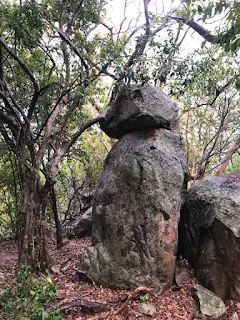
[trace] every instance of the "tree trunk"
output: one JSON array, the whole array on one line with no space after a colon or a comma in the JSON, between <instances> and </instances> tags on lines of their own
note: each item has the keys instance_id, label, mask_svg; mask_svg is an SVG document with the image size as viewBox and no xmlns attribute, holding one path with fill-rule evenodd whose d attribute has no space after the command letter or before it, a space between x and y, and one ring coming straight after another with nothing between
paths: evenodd
<instances>
[{"instance_id":1,"label":"tree trunk","mask_svg":"<svg viewBox=\"0 0 240 320\"><path fill-rule=\"evenodd\" d=\"M233 154L237 151L240 146L240 138L238 138L237 141L236 141L232 144L230 146L226 153L225 158L223 162L220 166L217 172L217 176L221 176L224 175L225 172L230 161L231 161Z\"/></svg>"},{"instance_id":2,"label":"tree trunk","mask_svg":"<svg viewBox=\"0 0 240 320\"><path fill-rule=\"evenodd\" d=\"M55 224L56 230L57 247L59 248L62 247L62 227L58 214L57 205L56 194L54 188L54 186L51 190L50 194L50 198L52 209L53 211Z\"/></svg>"},{"instance_id":3,"label":"tree trunk","mask_svg":"<svg viewBox=\"0 0 240 320\"><path fill-rule=\"evenodd\" d=\"M38 172L31 172L28 178L23 185L22 196L22 201L20 211L20 223L18 244L19 250L19 260L18 262L19 266L24 265L30 266L32 270L36 271L39 270L44 271L49 266L50 260L46 248L46 242L45 229L46 225L45 220L45 210L47 195L48 193L42 191L42 187Z\"/></svg>"}]
</instances>

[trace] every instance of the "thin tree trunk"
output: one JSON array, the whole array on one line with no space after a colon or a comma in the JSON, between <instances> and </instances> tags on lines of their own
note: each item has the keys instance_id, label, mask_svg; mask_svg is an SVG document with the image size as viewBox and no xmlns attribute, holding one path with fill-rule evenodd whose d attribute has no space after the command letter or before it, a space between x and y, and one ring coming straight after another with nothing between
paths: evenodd
<instances>
[{"instance_id":1,"label":"thin tree trunk","mask_svg":"<svg viewBox=\"0 0 240 320\"><path fill-rule=\"evenodd\" d=\"M237 151L240 146L240 138L231 145L230 146L226 153L225 158L223 162L220 166L217 172L217 176L220 176L224 175L225 172L229 163L231 160L233 154Z\"/></svg>"},{"instance_id":2,"label":"thin tree trunk","mask_svg":"<svg viewBox=\"0 0 240 320\"><path fill-rule=\"evenodd\" d=\"M57 247L59 248L62 247L62 227L58 214L57 204L56 195L54 187L51 189L50 196L50 200L54 216L54 218L56 230Z\"/></svg>"},{"instance_id":3,"label":"thin tree trunk","mask_svg":"<svg viewBox=\"0 0 240 320\"><path fill-rule=\"evenodd\" d=\"M41 192L41 185L38 173L32 172L31 175L25 182L23 187L21 208L20 209L20 223L18 244L19 250L19 258L18 262L19 266L23 265L27 265L31 267L33 271L41 270L43 271L47 269L50 263L50 259L47 252L46 247L46 240L45 229L46 225L45 220L46 194L43 196Z\"/></svg>"}]
</instances>

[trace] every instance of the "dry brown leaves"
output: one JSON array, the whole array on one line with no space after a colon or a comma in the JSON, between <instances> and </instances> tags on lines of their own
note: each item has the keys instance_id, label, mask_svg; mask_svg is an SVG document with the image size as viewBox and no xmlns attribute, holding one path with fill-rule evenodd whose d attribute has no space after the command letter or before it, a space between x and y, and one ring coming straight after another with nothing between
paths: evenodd
<instances>
[{"instance_id":1,"label":"dry brown leaves","mask_svg":"<svg viewBox=\"0 0 240 320\"><path fill-rule=\"evenodd\" d=\"M67 240L61 249L57 249L53 242L49 241L48 248L57 268L61 273L53 275L53 279L58 289L57 301L49 307L56 306L62 310L63 319L70 320L98 320L102 319L115 320L149 319L149 317L138 312L139 295L137 291L129 291L113 290L81 281L79 281L76 270L81 256L91 242L91 238L77 239ZM191 295L191 289L194 283L197 283L193 276L179 287L175 286L160 294L149 291L150 295L147 301L155 306L157 310L157 314L152 320L182 320L190 320L198 317L199 315L197 306ZM13 278L17 260L17 248L15 244L0 244L0 293L6 286L6 281ZM240 304L230 300L226 302L227 306L227 312L220 320L236 319L240 312ZM84 314L81 305L87 302L99 303L107 307L106 311L96 314Z\"/></svg>"}]
</instances>

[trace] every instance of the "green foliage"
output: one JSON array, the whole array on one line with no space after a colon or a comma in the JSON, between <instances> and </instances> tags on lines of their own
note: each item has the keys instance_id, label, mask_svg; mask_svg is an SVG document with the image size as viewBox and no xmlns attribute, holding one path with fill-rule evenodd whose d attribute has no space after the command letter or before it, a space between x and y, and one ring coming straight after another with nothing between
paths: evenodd
<instances>
[{"instance_id":1,"label":"green foliage","mask_svg":"<svg viewBox=\"0 0 240 320\"><path fill-rule=\"evenodd\" d=\"M188 59L188 67L185 69L186 73L186 79L185 83L180 84L178 79L171 83L172 87L178 88L181 92L178 98L182 106L181 121L181 130L184 134L188 164L193 173L202 168L204 174L215 174L218 167L224 160L225 153L231 144L234 143L239 135L239 114L240 110L239 103L239 91L236 87L236 82L239 72L239 62L235 54L227 54L214 47L200 51ZM239 164L237 154L230 166L232 171L237 170Z\"/></svg>"},{"instance_id":2,"label":"green foliage","mask_svg":"<svg viewBox=\"0 0 240 320\"><path fill-rule=\"evenodd\" d=\"M192 0L187 2L187 7L177 15L184 17L188 22L190 19L197 20L202 20L203 23L208 22L208 19L212 19L211 24L213 20L220 20L221 24L217 23L216 30L215 32L219 38L218 42L227 52L231 51L236 52L240 47L240 8L238 0L232 0L202 1Z\"/></svg>"},{"instance_id":3,"label":"green foliage","mask_svg":"<svg viewBox=\"0 0 240 320\"><path fill-rule=\"evenodd\" d=\"M9 318L12 320L61 320L60 311L56 309L50 310L48 311L46 308L46 304L56 298L56 288L50 277L46 277L48 279L40 280L35 279L33 275L26 266L22 266L16 277L16 281L10 285L6 290L1 293L0 298L0 309L2 310L4 317Z\"/></svg>"},{"instance_id":4,"label":"green foliage","mask_svg":"<svg viewBox=\"0 0 240 320\"><path fill-rule=\"evenodd\" d=\"M85 196L81 194L85 194L87 190L94 190L103 168L103 164L108 152L111 148L109 138L97 127L93 127L92 129L84 133L69 153L67 158L63 161L57 181L56 186L57 195L59 207L59 212L62 216L67 211L68 207L70 211L70 215L80 211L84 205ZM71 206L69 207L69 199L71 202Z\"/></svg>"},{"instance_id":5,"label":"green foliage","mask_svg":"<svg viewBox=\"0 0 240 320\"><path fill-rule=\"evenodd\" d=\"M143 295L140 295L140 301L142 302L146 302L149 298L149 294L147 293Z\"/></svg>"},{"instance_id":6,"label":"green foliage","mask_svg":"<svg viewBox=\"0 0 240 320\"><path fill-rule=\"evenodd\" d=\"M19 42L24 46L31 49L35 48L40 39L44 28L43 19L43 13L40 7L36 1L25 0L20 7L16 2L12 6L11 3L6 1L5 3L1 5L0 17L1 17L3 22L3 26L5 26L5 30L12 30L12 34L15 38L16 44Z\"/></svg>"},{"instance_id":7,"label":"green foliage","mask_svg":"<svg viewBox=\"0 0 240 320\"><path fill-rule=\"evenodd\" d=\"M1 140L0 147L0 229L4 236L8 236L13 237L16 232L17 213L19 204L19 198L20 194L19 185L19 179L14 155L8 150L4 142Z\"/></svg>"}]
</instances>

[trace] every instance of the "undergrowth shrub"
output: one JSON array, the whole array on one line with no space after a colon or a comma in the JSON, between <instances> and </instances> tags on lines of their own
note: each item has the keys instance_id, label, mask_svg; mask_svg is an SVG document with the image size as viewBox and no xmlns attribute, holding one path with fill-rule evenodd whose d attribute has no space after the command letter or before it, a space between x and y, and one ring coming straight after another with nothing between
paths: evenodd
<instances>
[{"instance_id":1,"label":"undergrowth shrub","mask_svg":"<svg viewBox=\"0 0 240 320\"><path fill-rule=\"evenodd\" d=\"M48 302L53 301L56 297L56 288L50 277L42 279L36 279L27 266L23 266L16 276L16 280L9 284L6 290L3 291L0 295L0 309L3 315L3 319L20 320L61 320L60 311L57 309L46 310L46 305Z\"/></svg>"}]
</instances>

